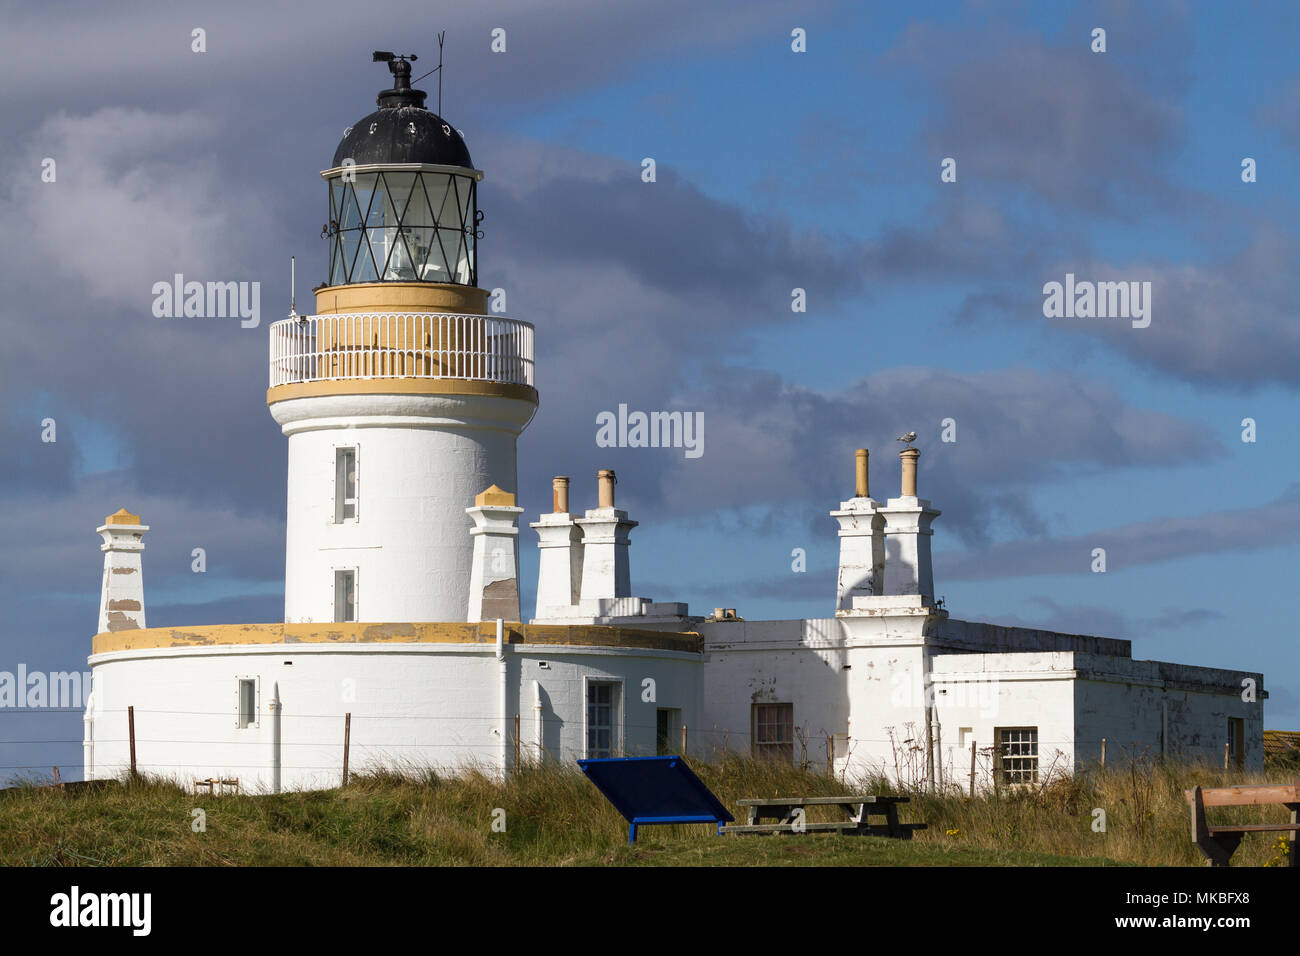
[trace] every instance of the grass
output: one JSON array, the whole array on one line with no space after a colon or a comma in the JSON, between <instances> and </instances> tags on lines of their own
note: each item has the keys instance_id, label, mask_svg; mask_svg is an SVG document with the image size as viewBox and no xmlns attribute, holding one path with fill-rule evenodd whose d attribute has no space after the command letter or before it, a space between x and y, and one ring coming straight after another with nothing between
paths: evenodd
<instances>
[{"instance_id":1,"label":"grass","mask_svg":"<svg viewBox=\"0 0 1300 956\"><path fill-rule=\"evenodd\" d=\"M871 837L843 838L823 834L719 837L707 825L642 827L635 847L626 846L626 822L575 767L550 765L525 769L504 783L476 770L452 778L418 770L359 775L344 789L264 795L194 796L172 782L142 779L79 792L29 786L0 792L0 864L9 865L369 866L373 865L536 866L563 865L763 866L994 865L1001 866L1204 865L1192 844L1184 788L1290 780L1290 772L1228 773L1203 767L1132 765L1053 779L1032 791L982 796L915 792L902 817L930 824L910 842ZM700 777L733 811L740 797L837 795L856 788L823 773L735 757L716 763L691 763ZM1277 865L1282 855L1270 834L1244 839L1233 865ZM1284 821L1284 808L1212 809L1212 821ZM881 781L868 781L858 792L898 792ZM809 810L809 821L834 818L833 807ZM493 810L505 810L505 832L493 831ZM1105 810L1105 832L1093 831L1094 809ZM205 832L192 829L197 807L205 811Z\"/></svg>"}]
</instances>

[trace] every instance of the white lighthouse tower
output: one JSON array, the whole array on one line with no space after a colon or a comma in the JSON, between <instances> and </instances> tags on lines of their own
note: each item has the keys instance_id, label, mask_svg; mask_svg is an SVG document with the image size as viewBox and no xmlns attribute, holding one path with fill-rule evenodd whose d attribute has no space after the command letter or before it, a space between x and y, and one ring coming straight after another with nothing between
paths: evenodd
<instances>
[{"instance_id":1,"label":"white lighthouse tower","mask_svg":"<svg viewBox=\"0 0 1300 956\"><path fill-rule=\"evenodd\" d=\"M517 494L516 440L538 407L533 374L533 328L528 323L488 314L488 293L477 286L477 183L482 180L457 129L423 106L426 93L411 88L408 58L378 52L393 74L393 87L378 94L378 109L347 129L324 176L329 188L329 275L315 291L317 314L278 321L271 328L272 380L266 402L289 441L285 601L285 623L364 621L465 621L474 542L469 508L486 488Z\"/></svg>"}]
</instances>

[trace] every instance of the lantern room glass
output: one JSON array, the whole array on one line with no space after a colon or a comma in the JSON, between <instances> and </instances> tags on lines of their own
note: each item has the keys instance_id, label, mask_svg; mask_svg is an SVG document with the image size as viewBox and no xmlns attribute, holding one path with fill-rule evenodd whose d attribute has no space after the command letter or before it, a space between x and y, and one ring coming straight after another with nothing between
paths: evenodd
<instances>
[{"instance_id":1,"label":"lantern room glass","mask_svg":"<svg viewBox=\"0 0 1300 956\"><path fill-rule=\"evenodd\" d=\"M476 182L473 177L446 172L395 170L341 175L330 180L330 264L329 285L383 281L416 281L476 285L475 233L476 225Z\"/></svg>"}]
</instances>

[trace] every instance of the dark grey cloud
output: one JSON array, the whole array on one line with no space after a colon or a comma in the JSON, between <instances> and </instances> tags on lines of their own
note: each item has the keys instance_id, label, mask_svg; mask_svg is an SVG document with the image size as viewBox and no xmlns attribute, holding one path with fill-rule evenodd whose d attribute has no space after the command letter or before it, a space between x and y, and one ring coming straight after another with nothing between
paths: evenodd
<instances>
[{"instance_id":1,"label":"dark grey cloud","mask_svg":"<svg viewBox=\"0 0 1300 956\"><path fill-rule=\"evenodd\" d=\"M961 183L995 182L1025 190L1057 207L1129 218L1178 196L1163 167L1182 141L1181 112L1171 96L1186 84L1185 76L1157 76L1152 72L1191 48L1185 9L1178 3L1165 3L1146 11L1127 4L1109 4L1105 16L1089 17L1077 10L1051 39L996 21L981 31L951 31L926 20L909 26L878 66L882 68L912 67L937 101L936 117L921 132L922 144L934 158L955 157ZM1108 30L1108 53L1090 52L1090 30L1103 23Z\"/></svg>"},{"instance_id":2,"label":"dark grey cloud","mask_svg":"<svg viewBox=\"0 0 1300 956\"><path fill-rule=\"evenodd\" d=\"M345 0L271 4L242 0L221 4L179 3L118 9L79 0L60 5L57 57L49 49L53 12L42 8L4 10L7 81L0 95L6 115L25 123L53 108L88 109L121 103L121 97L168 112L199 101L246 109L254 123L260 104L289 104L297 116L324 121L338 135L355 116L338 116L339 103L370 104L388 73L369 62L370 50L387 49L420 54L419 66L437 64L437 31L447 30L444 101L449 118L496 115L649 69L671 79L677 56L701 49L720 54L770 35L774 44L788 43L790 17L786 4L771 0L742 4L701 4L677 0L642 6L585 0L545 6L517 0L433 6L413 0L390 0L379 17ZM833 7L823 0L801 4L800 21L814 21ZM196 26L207 30L207 53L191 51L191 32ZM507 52L493 54L490 45L494 28L506 29Z\"/></svg>"},{"instance_id":3,"label":"dark grey cloud","mask_svg":"<svg viewBox=\"0 0 1300 956\"><path fill-rule=\"evenodd\" d=\"M1067 374L1046 374L1021 367L973 374L921 368L890 369L871 375L840 391L826 393L787 384L774 373L722 367L706 370L694 389L681 395L680 406L704 411L706 454L697 461L624 449L625 461L643 463L635 474L641 482L652 480L645 469L663 462L655 506L678 513L760 503L809 502L831 505L851 494L852 449L867 446L872 452L872 492L878 499L898 494L897 435L912 428L921 436L920 492L946 511L944 525L972 541L981 541L993 519L1006 521L1028 533L1043 533L1045 525L1029 504L1024 489L1065 475L1116 467L1173 465L1220 456L1221 446L1192 423L1171 415L1130 406L1105 385ZM941 442L942 422L950 418L956 422L956 442Z\"/></svg>"},{"instance_id":4,"label":"dark grey cloud","mask_svg":"<svg viewBox=\"0 0 1300 956\"><path fill-rule=\"evenodd\" d=\"M85 476L77 480L71 492L31 491L7 496L0 531L24 546L0 550L0 580L25 591L43 593L62 601L70 595L89 594L92 612L85 625L93 631L103 560L95 530L107 515L124 506L140 516L151 529L145 539L144 569L148 594L201 590L207 581L282 582L284 566L284 517L274 520L186 495L161 495L131 474L117 472ZM199 575L192 570L193 549L204 548L207 570Z\"/></svg>"},{"instance_id":5,"label":"dark grey cloud","mask_svg":"<svg viewBox=\"0 0 1300 956\"><path fill-rule=\"evenodd\" d=\"M1005 284L969 294L958 309L958 324L968 326L983 323L1041 323L1071 349L1110 350L1125 356L1136 365L1200 387L1241 390L1272 384L1300 385L1300 245L1292 235L1269 223L1256 223L1244 247L1203 263L1190 264L1140 257L1122 263L1087 254L1056 258L1015 289ZM1150 325L1140 329L1123 319L1044 318L1042 287L1047 282L1063 282L1069 272L1079 281L1151 282Z\"/></svg>"},{"instance_id":6,"label":"dark grey cloud","mask_svg":"<svg viewBox=\"0 0 1300 956\"><path fill-rule=\"evenodd\" d=\"M1185 517L1164 517L1084 534L1052 539L1021 539L1001 542L966 552L945 552L935 556L936 574L953 580L991 580L1012 577L1090 573L1093 548L1105 548L1108 573L1205 554L1219 555L1291 545L1300 539L1300 486L1293 485L1284 495L1264 505Z\"/></svg>"},{"instance_id":7,"label":"dark grey cloud","mask_svg":"<svg viewBox=\"0 0 1300 956\"><path fill-rule=\"evenodd\" d=\"M1168 607L1153 615L1137 617L1119 611L1114 608L1087 604L1065 604L1045 595L1036 595L1027 599L1027 604L1041 609L1040 613L1026 615L996 614L991 617L992 623L1042 629L1064 633L1102 635L1113 638L1130 639L1150 637L1154 633L1177 631L1198 624L1224 619L1224 613L1210 608L1182 608Z\"/></svg>"},{"instance_id":8,"label":"dark grey cloud","mask_svg":"<svg viewBox=\"0 0 1300 956\"><path fill-rule=\"evenodd\" d=\"M248 622L275 622L283 618L284 604L283 594L271 595L242 595L230 598L199 602L150 604L147 609L149 627L194 626L225 624L233 621Z\"/></svg>"}]
</instances>

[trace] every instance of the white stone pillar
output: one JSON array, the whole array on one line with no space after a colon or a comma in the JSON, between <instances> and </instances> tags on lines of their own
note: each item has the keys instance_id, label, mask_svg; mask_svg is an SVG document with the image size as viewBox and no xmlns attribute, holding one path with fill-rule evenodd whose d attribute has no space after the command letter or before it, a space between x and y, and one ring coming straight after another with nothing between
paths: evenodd
<instances>
[{"instance_id":1,"label":"white stone pillar","mask_svg":"<svg viewBox=\"0 0 1300 956\"><path fill-rule=\"evenodd\" d=\"M475 523L469 534L474 537L467 617L468 623L500 619L513 622L521 620L518 582L517 517L525 509L515 506L515 496L493 485L475 497L475 506L465 509Z\"/></svg>"},{"instance_id":2,"label":"white stone pillar","mask_svg":"<svg viewBox=\"0 0 1300 956\"><path fill-rule=\"evenodd\" d=\"M575 522L575 516L569 512L567 477L555 477L553 481L553 513L540 515L540 520L529 525L537 532L539 539L539 566L535 613L538 618L561 616L580 600L583 561L582 546L582 530Z\"/></svg>"},{"instance_id":3,"label":"white stone pillar","mask_svg":"<svg viewBox=\"0 0 1300 956\"><path fill-rule=\"evenodd\" d=\"M859 449L856 454L857 474L855 497L841 503L841 510L829 512L839 523L840 553L837 586L837 610L852 610L854 596L871 596L883 593L885 560L884 517L880 512L880 503L870 497L867 474L867 449Z\"/></svg>"},{"instance_id":4,"label":"white stone pillar","mask_svg":"<svg viewBox=\"0 0 1300 956\"><path fill-rule=\"evenodd\" d=\"M614 486L616 482L615 472L604 470L598 474L599 489L598 508L586 510L584 518L575 520L583 532L583 552L580 595L581 602L627 597L631 597L629 558L629 533L639 523L628 519L627 512L614 508Z\"/></svg>"},{"instance_id":5,"label":"white stone pillar","mask_svg":"<svg viewBox=\"0 0 1300 956\"><path fill-rule=\"evenodd\" d=\"M886 553L884 595L920 595L927 601L934 601L934 589L931 553L932 521L942 513L916 494L916 472L919 449L908 448L899 453L903 466L902 496L889 499L881 511L885 519Z\"/></svg>"},{"instance_id":6,"label":"white stone pillar","mask_svg":"<svg viewBox=\"0 0 1300 956\"><path fill-rule=\"evenodd\" d=\"M105 556L98 625L98 633L146 628L142 576L141 554L144 549L143 534L150 529L141 524L139 516L121 509L105 519L105 524L96 529L103 539L101 550Z\"/></svg>"}]
</instances>

